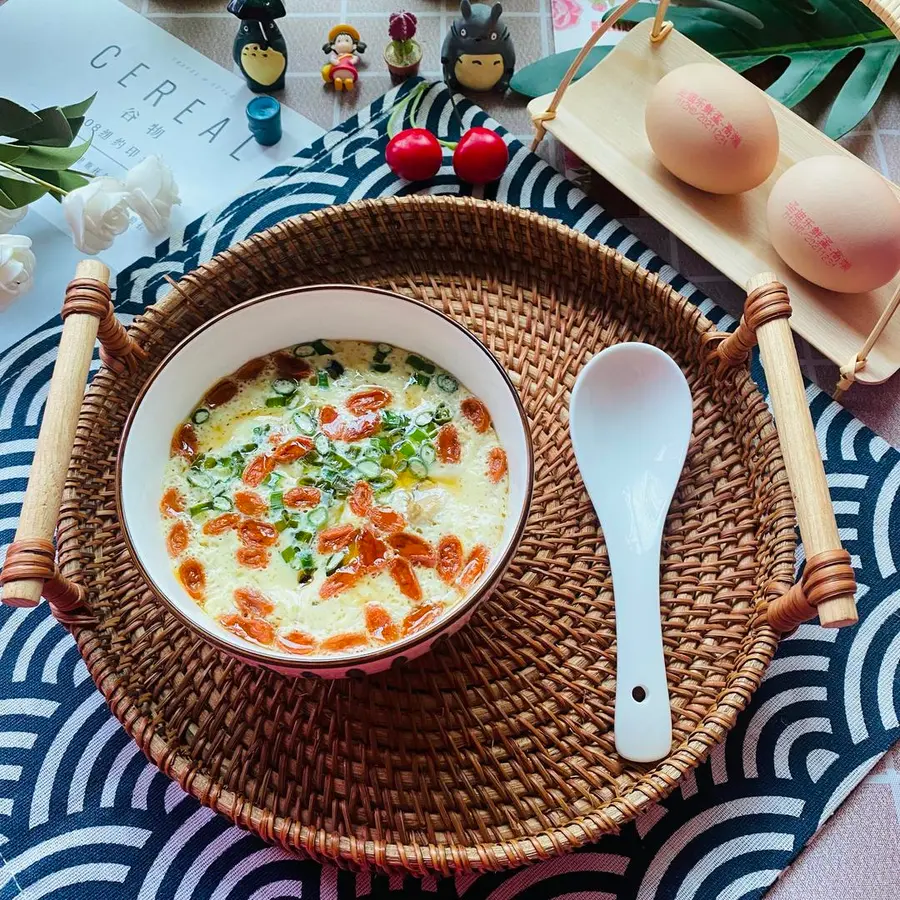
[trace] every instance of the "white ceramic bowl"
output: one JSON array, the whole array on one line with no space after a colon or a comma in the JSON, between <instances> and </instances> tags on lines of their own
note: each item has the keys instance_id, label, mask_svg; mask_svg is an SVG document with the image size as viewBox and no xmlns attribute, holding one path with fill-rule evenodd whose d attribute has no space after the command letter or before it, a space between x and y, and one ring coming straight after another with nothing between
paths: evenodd
<instances>
[{"instance_id":1,"label":"white ceramic bowl","mask_svg":"<svg viewBox=\"0 0 900 900\"><path fill-rule=\"evenodd\" d=\"M478 603L493 589L513 555L524 528L532 494L533 456L527 421L516 390L499 362L468 330L431 307L390 292L365 287L333 285L290 289L258 297L216 316L175 347L148 380L136 400L124 428L117 470L117 501L127 543L137 565L156 594L176 616L206 641L249 663L263 665L286 674L332 677L375 672L425 653L441 635L453 633L469 620ZM487 572L470 593L425 630L388 646L340 655L300 657L244 641L219 625L190 598L174 575L159 520L161 487L173 433L212 384L253 358L314 338L384 342L418 353L457 376L487 406L508 459L509 491L506 525L500 546L494 548Z\"/></svg>"}]
</instances>

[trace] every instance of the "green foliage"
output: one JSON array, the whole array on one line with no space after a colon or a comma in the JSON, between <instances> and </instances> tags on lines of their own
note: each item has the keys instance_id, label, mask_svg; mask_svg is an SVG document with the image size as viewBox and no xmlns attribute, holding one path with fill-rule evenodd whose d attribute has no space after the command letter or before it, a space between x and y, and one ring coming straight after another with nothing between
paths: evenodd
<instances>
[{"instance_id":1,"label":"green foliage","mask_svg":"<svg viewBox=\"0 0 900 900\"><path fill-rule=\"evenodd\" d=\"M84 155L90 145L89 141L72 146L95 95L80 102L62 107L51 107L33 112L7 99L0 98L0 163L13 166L26 176L46 183L42 185L34 181L22 180L22 175L0 166L0 207L8 209L17 208L32 202L49 191L48 184L66 191L87 184L87 178L67 170Z\"/></svg>"},{"instance_id":2,"label":"green foliage","mask_svg":"<svg viewBox=\"0 0 900 900\"><path fill-rule=\"evenodd\" d=\"M787 107L796 105L820 85L838 63L854 52L861 57L838 91L823 129L831 138L838 138L858 124L871 110L900 55L900 44L887 27L858 0L730 0L699 9L694 1L689 8L671 7L667 17L675 28L740 73L775 57L788 60L787 70L768 88L768 93ZM512 81L513 89L528 96L539 96L556 88L578 51L570 51L544 59L520 71ZM639 2L621 21L633 25L655 15L655 5ZM596 48L580 70L580 78L610 52L610 47Z\"/></svg>"}]
</instances>

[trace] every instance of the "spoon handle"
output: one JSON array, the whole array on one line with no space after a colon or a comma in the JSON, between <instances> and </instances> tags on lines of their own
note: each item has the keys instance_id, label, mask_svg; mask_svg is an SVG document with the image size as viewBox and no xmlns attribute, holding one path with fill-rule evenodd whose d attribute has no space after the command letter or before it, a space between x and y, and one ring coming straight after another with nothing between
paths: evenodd
<instances>
[{"instance_id":1,"label":"spoon handle","mask_svg":"<svg viewBox=\"0 0 900 900\"><path fill-rule=\"evenodd\" d=\"M667 756L670 751L672 739L671 713L664 661L659 600L659 542L655 554L636 552L627 545L608 545L611 569L614 574L614 582L617 659L614 735L617 752L626 759L641 762L651 762Z\"/></svg>"}]
</instances>

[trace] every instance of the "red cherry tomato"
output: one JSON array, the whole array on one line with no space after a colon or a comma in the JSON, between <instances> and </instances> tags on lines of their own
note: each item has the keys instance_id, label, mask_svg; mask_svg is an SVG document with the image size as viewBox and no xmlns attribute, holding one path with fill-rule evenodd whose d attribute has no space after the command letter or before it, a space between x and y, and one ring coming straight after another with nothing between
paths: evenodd
<instances>
[{"instance_id":1,"label":"red cherry tomato","mask_svg":"<svg viewBox=\"0 0 900 900\"><path fill-rule=\"evenodd\" d=\"M509 156L506 144L497 133L482 127L472 127L462 135L453 154L453 167L457 175L462 181L476 185L486 184L500 178L508 164Z\"/></svg>"},{"instance_id":2,"label":"red cherry tomato","mask_svg":"<svg viewBox=\"0 0 900 900\"><path fill-rule=\"evenodd\" d=\"M441 167L443 151L436 137L424 128L410 128L397 133L388 143L385 154L386 162L394 173L400 177L412 181L426 180L434 176Z\"/></svg>"}]
</instances>

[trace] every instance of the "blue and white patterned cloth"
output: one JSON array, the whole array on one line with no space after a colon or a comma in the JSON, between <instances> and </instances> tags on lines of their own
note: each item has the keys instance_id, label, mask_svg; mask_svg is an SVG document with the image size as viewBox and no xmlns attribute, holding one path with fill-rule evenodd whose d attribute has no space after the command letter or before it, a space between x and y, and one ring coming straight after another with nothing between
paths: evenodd
<instances>
[{"instance_id":1,"label":"blue and white patterned cloth","mask_svg":"<svg viewBox=\"0 0 900 900\"><path fill-rule=\"evenodd\" d=\"M807 390L844 545L851 553L859 584L860 625L840 632L806 624L783 642L762 686L730 735L667 801L592 848L518 872L436 881L354 875L299 861L234 827L190 798L148 763L110 714L67 633L49 616L47 608L0 611L0 900L275 900L300 897L336 900L385 895L445 898L580 897L620 900L736 900L759 897L894 741L900 739L900 503L900 455L812 385ZM388 112L411 87L408 82L324 137L228 208L209 214L117 278L116 307L124 322L168 291L163 274L177 277L231 244L286 217L334 203L409 192L417 188L396 179L383 163ZM0 557L13 537L61 328L54 319L0 356ZM502 181L484 190L485 196L540 211L616 248L670 282L724 328L734 324L720 310L560 175L504 133L512 159ZM433 131L454 133L449 95L437 86L428 93L423 110ZM464 193L447 165L425 190L432 193ZM503 130L475 106L458 102L464 122ZM765 389L758 363L753 374Z\"/></svg>"}]
</instances>

